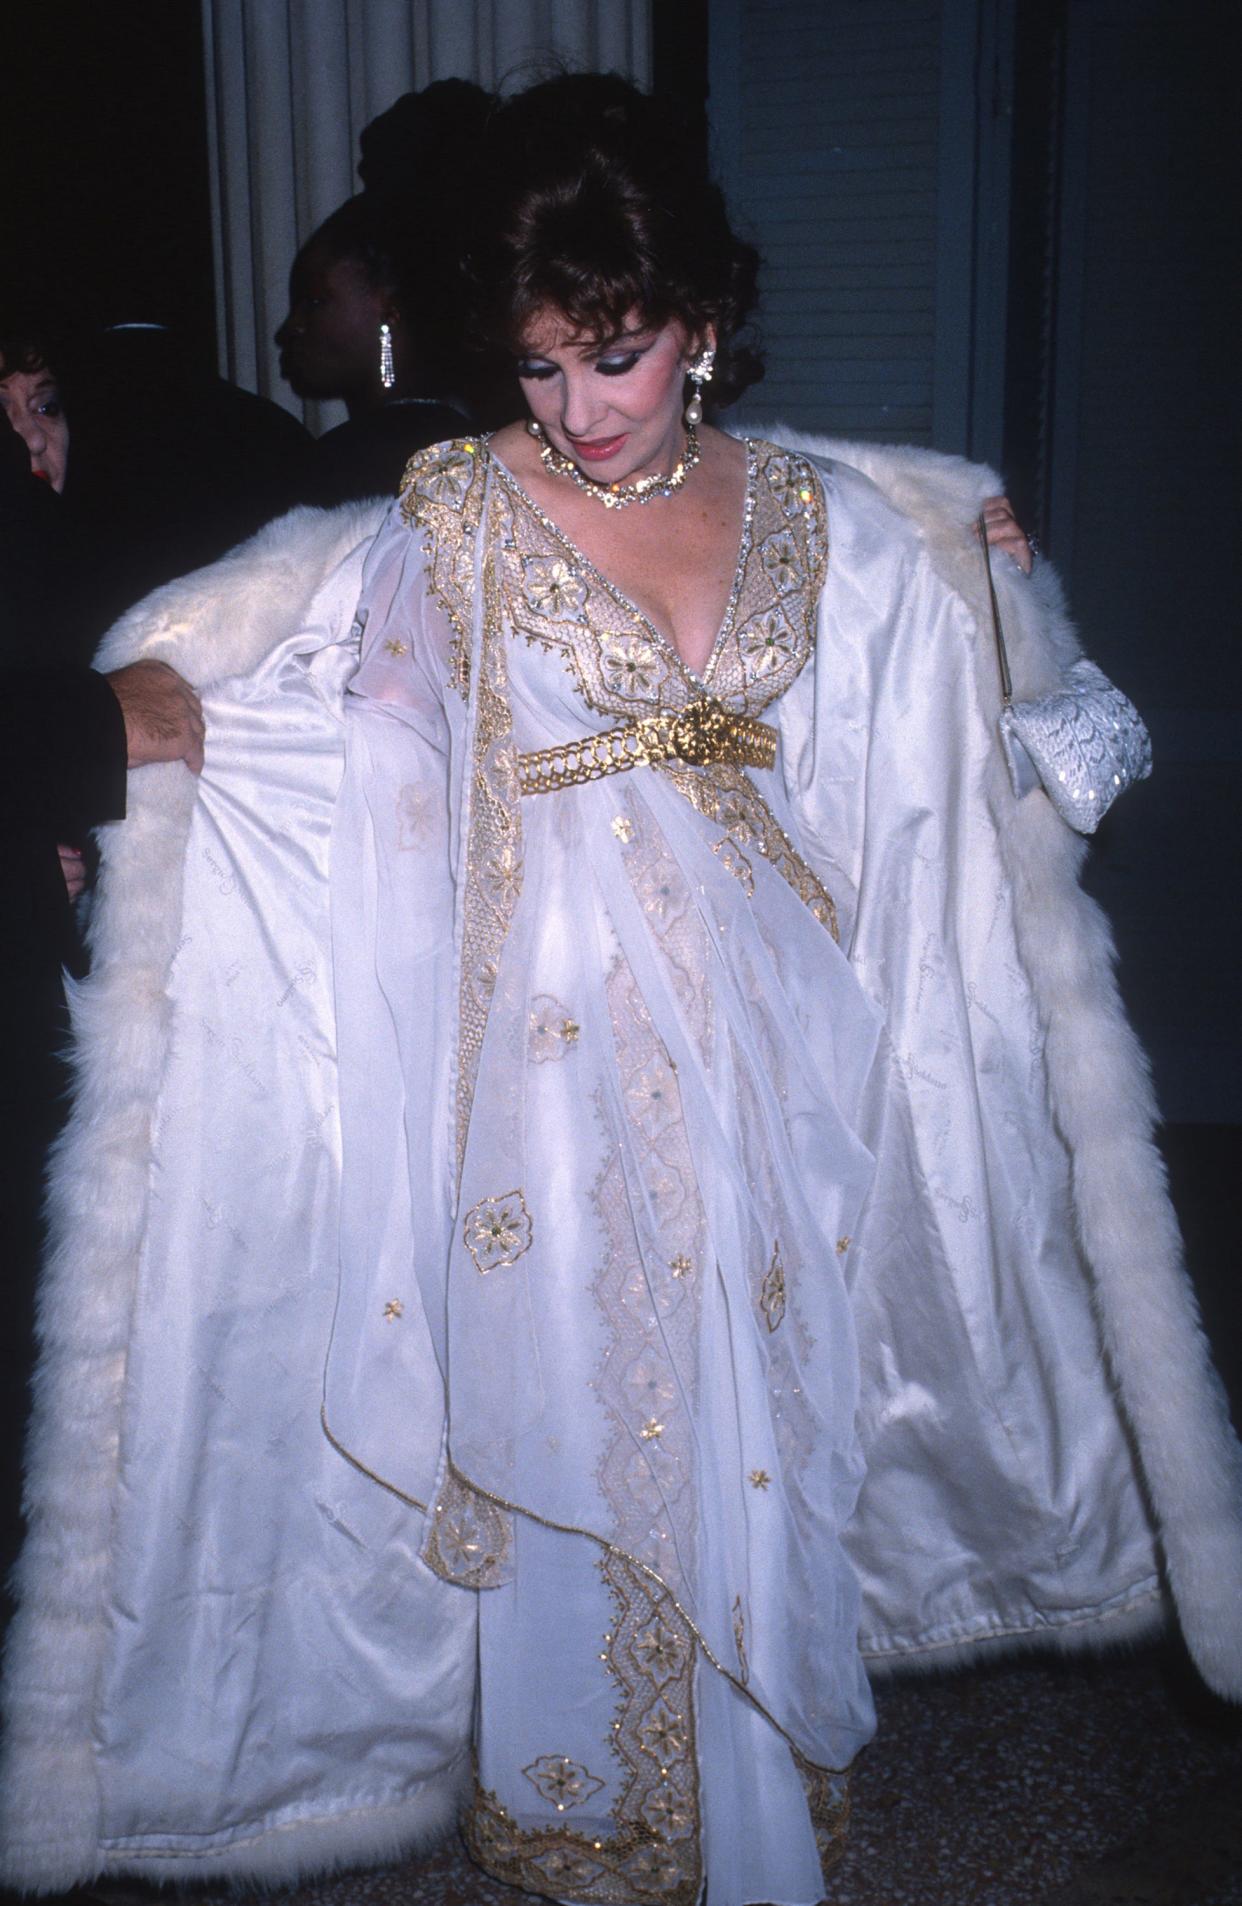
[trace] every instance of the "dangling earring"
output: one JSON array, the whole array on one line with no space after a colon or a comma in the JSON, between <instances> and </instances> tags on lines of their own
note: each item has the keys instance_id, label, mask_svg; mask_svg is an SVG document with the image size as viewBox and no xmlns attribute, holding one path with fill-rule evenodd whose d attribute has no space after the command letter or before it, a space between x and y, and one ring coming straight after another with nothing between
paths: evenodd
<instances>
[{"instance_id":1,"label":"dangling earring","mask_svg":"<svg viewBox=\"0 0 1242 1906\"><path fill-rule=\"evenodd\" d=\"M526 429L529 435L533 438L541 438L543 433L542 427L538 420L532 417L527 419L526 424Z\"/></svg>"},{"instance_id":2,"label":"dangling earring","mask_svg":"<svg viewBox=\"0 0 1242 1906\"><path fill-rule=\"evenodd\" d=\"M712 379L715 354L714 348L705 347L695 361L690 364L687 374L695 389L685 409L684 420L688 427L694 428L702 421L703 409L701 394L703 384Z\"/></svg>"},{"instance_id":3,"label":"dangling earring","mask_svg":"<svg viewBox=\"0 0 1242 1906\"><path fill-rule=\"evenodd\" d=\"M382 322L379 327L380 349L380 360L379 364L381 384L387 391L395 386L395 377L391 329L387 322Z\"/></svg>"}]
</instances>

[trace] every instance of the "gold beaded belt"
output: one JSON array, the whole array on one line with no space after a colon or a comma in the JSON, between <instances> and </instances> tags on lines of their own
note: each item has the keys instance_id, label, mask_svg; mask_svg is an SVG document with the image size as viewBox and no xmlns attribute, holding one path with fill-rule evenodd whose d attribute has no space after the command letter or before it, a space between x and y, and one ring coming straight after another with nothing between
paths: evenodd
<instances>
[{"instance_id":1,"label":"gold beaded belt","mask_svg":"<svg viewBox=\"0 0 1242 1906\"><path fill-rule=\"evenodd\" d=\"M776 760L777 730L751 717L734 713L715 697L699 697L680 711L661 711L571 743L518 754L519 783L523 795L543 792L591 781L638 766L678 760L697 766L725 763L746 767L772 768Z\"/></svg>"}]
</instances>

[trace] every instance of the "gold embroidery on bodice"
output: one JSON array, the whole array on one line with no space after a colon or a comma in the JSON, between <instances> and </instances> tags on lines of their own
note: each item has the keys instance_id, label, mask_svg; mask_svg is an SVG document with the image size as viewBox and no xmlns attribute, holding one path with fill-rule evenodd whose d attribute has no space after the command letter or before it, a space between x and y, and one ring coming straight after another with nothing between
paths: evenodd
<instances>
[{"instance_id":1,"label":"gold embroidery on bodice","mask_svg":"<svg viewBox=\"0 0 1242 1906\"><path fill-rule=\"evenodd\" d=\"M739 552L725 617L701 675L680 658L671 641L577 549L500 465L495 464L502 500L498 524L504 556L501 564L503 609L512 629L531 643L562 657L585 704L600 715L625 718L678 709L708 693L734 712L754 718L786 691L804 667L814 644L817 606L826 564L825 510L819 483L804 459L765 443L749 442L746 501Z\"/></svg>"},{"instance_id":2,"label":"gold embroidery on bodice","mask_svg":"<svg viewBox=\"0 0 1242 1906\"><path fill-rule=\"evenodd\" d=\"M579 551L499 464L494 523L500 552L499 583L504 617L514 634L562 659L583 702L597 714L630 724L518 757L522 792L561 787L645 762L661 771L700 813L724 826L730 838L715 845L730 856L729 865L753 893L753 866L743 849L750 845L782 876L835 939L837 926L834 901L776 821L758 783L742 770L743 750L675 751L682 759L637 744L651 723L712 708L721 722L775 737L775 731L757 728L757 717L793 685L812 653L827 562L826 510L821 486L807 460L768 443L748 441L746 504L735 574L724 620L701 676L687 666L667 637Z\"/></svg>"}]
</instances>

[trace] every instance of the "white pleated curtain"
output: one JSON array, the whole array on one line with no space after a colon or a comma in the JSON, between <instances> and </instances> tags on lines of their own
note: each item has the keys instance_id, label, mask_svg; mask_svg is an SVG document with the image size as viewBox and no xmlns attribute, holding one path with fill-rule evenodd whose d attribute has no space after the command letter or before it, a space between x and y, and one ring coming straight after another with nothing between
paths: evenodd
<instances>
[{"instance_id":1,"label":"white pleated curtain","mask_svg":"<svg viewBox=\"0 0 1242 1906\"><path fill-rule=\"evenodd\" d=\"M458 77L509 90L521 85L537 63L555 59L574 69L618 70L644 85L650 82L650 0L202 0L220 369L233 382L278 400L318 431L342 419L339 404L299 404L280 379L272 336L286 310L288 272L299 245L329 212L360 188L356 169L361 128L403 94L441 78Z\"/></svg>"}]
</instances>

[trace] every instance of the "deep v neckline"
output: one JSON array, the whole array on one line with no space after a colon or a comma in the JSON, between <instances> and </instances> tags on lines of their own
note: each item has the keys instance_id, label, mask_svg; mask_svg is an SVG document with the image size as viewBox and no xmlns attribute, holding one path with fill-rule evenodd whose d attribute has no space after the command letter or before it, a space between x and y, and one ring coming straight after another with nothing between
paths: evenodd
<instances>
[{"instance_id":1,"label":"deep v neckline","mask_svg":"<svg viewBox=\"0 0 1242 1906\"><path fill-rule=\"evenodd\" d=\"M616 585L540 505L496 452L488 440L488 451L494 465L504 482L554 537L568 555L621 609L635 617L693 685L701 689L710 685L718 660L734 628L751 549L753 523L755 512L758 459L755 439L744 438L747 467L742 519L732 582L722 618L701 671L694 669L681 654L672 635L663 630L626 592Z\"/></svg>"}]
</instances>

